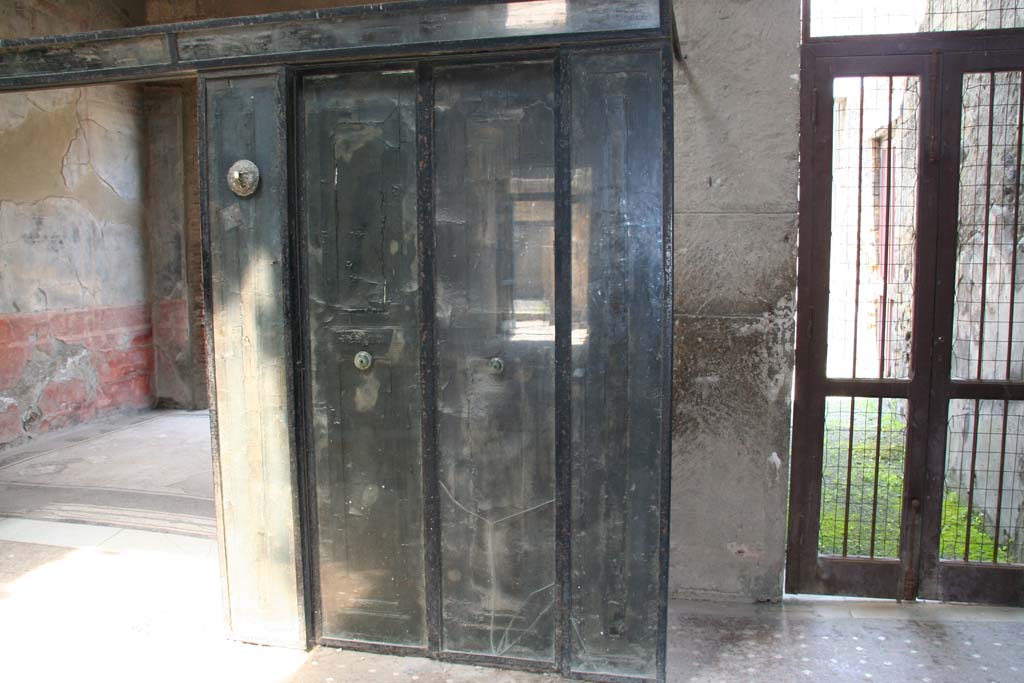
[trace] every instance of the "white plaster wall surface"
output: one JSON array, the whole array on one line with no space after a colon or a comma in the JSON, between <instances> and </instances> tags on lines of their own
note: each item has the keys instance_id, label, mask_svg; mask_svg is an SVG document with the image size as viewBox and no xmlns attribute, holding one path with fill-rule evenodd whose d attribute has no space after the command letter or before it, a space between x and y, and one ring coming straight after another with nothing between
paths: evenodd
<instances>
[{"instance_id":1,"label":"white plaster wall surface","mask_svg":"<svg viewBox=\"0 0 1024 683\"><path fill-rule=\"evenodd\" d=\"M138 89L127 86L101 86L0 95L0 236L4 266L0 273L0 314L69 309L100 305L125 305L145 301L145 244L142 231L142 108ZM45 2L0 2L0 38L16 38L122 26L134 23L127 4L113 0L52 0Z\"/></svg>"},{"instance_id":2,"label":"white plaster wall surface","mask_svg":"<svg viewBox=\"0 0 1024 683\"><path fill-rule=\"evenodd\" d=\"M145 301L145 243L142 231L141 103L137 89L121 86L106 86L41 93L0 95L0 243L3 247L4 268L0 272L0 314L55 311L96 306L128 305Z\"/></svg>"}]
</instances>

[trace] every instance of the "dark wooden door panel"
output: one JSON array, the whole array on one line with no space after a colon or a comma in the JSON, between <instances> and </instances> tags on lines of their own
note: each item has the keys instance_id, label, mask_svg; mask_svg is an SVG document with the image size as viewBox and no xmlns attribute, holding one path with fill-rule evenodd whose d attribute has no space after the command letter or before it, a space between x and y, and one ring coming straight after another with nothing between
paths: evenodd
<instances>
[{"instance_id":1,"label":"dark wooden door panel","mask_svg":"<svg viewBox=\"0 0 1024 683\"><path fill-rule=\"evenodd\" d=\"M304 127L303 178L312 398L312 430L315 465L322 634L325 638L372 641L408 646L425 646L418 311L415 110L416 76L414 70L341 74L305 79L303 86Z\"/></svg>"},{"instance_id":2,"label":"dark wooden door panel","mask_svg":"<svg viewBox=\"0 0 1024 683\"><path fill-rule=\"evenodd\" d=\"M662 455L659 445L662 434L664 390L660 380L669 363L662 337L666 280L660 267L663 249L661 135L658 82L662 61L658 51L648 51L617 55L581 55L573 60L572 162L574 221L572 275L573 279L572 588L573 669L581 672L656 677L658 632L659 555Z\"/></svg>"},{"instance_id":3,"label":"dark wooden door panel","mask_svg":"<svg viewBox=\"0 0 1024 683\"><path fill-rule=\"evenodd\" d=\"M551 62L479 67L455 67L436 71L436 315L438 382L438 439L444 648L448 650L554 662L555 605L554 358L554 82Z\"/></svg>"}]
</instances>

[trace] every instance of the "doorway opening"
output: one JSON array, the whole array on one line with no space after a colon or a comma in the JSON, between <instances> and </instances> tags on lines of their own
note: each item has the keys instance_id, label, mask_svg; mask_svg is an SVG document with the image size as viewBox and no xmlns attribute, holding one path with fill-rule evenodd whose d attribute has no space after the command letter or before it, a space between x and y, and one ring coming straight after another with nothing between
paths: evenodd
<instances>
[{"instance_id":1,"label":"doorway opening","mask_svg":"<svg viewBox=\"0 0 1024 683\"><path fill-rule=\"evenodd\" d=\"M787 588L790 592L1024 604L1024 442L1021 438L1024 357L1021 186L1024 109L1024 54L1018 49L1023 17L994 2L990 11L968 12L958 4L905 3L919 35L871 38L819 37L883 30L866 8L859 29L827 1L808 4L803 64L803 153L797 371Z\"/></svg>"},{"instance_id":2,"label":"doorway opening","mask_svg":"<svg viewBox=\"0 0 1024 683\"><path fill-rule=\"evenodd\" d=\"M23 657L26 675L39 675L38 651L29 640L57 614L83 647L157 630L169 632L185 623L220 625L213 477L207 399L197 180L195 82L100 86L0 94L0 240L4 249L0 276L0 582L6 624L18 627L5 638L5 671L16 672ZM152 582L161 582L167 589L154 592Z\"/></svg>"}]
</instances>

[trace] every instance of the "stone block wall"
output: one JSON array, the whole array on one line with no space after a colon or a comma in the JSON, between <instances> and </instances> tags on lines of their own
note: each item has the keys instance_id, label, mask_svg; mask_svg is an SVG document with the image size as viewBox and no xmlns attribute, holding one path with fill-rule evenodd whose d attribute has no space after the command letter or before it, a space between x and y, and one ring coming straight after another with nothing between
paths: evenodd
<instances>
[{"instance_id":1,"label":"stone block wall","mask_svg":"<svg viewBox=\"0 0 1024 683\"><path fill-rule=\"evenodd\" d=\"M788 0L675 1L686 61L675 72L676 160L675 268L676 278L674 401L670 589L672 596L716 600L760 601L781 598L788 486L796 260L799 99L799 3Z\"/></svg>"}]
</instances>

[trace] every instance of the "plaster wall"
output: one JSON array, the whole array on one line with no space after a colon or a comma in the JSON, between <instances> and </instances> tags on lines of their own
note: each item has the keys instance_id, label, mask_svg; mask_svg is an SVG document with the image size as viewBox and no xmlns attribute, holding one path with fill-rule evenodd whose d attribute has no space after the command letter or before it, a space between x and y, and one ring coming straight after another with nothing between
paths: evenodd
<instances>
[{"instance_id":1,"label":"plaster wall","mask_svg":"<svg viewBox=\"0 0 1024 683\"><path fill-rule=\"evenodd\" d=\"M143 231L142 141L143 115L141 92L134 86L99 87L0 95L0 288L0 447L107 411L144 407L150 404L151 331L146 302L146 242ZM77 31L87 27L124 25L132 18L115 4L97 0L90 2L5 3L0 10L0 38Z\"/></svg>"},{"instance_id":2,"label":"plaster wall","mask_svg":"<svg viewBox=\"0 0 1024 683\"><path fill-rule=\"evenodd\" d=\"M153 330L154 364L153 386L157 404L165 407L198 408L206 406L205 365L205 345L203 341L203 303L197 186L198 180L195 89L194 83L151 84L145 87L146 127L146 185L145 220L149 249L148 279Z\"/></svg>"}]
</instances>

